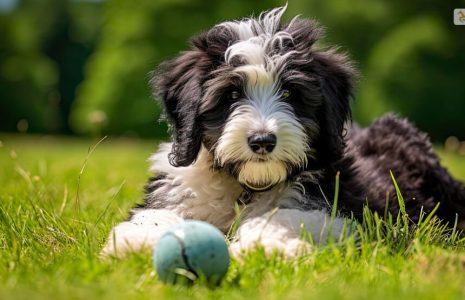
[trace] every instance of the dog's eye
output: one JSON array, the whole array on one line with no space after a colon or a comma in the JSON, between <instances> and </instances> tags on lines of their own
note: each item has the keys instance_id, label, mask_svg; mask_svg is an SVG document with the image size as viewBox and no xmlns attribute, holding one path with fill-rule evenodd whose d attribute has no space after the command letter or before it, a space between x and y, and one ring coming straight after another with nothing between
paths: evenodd
<instances>
[{"instance_id":1,"label":"dog's eye","mask_svg":"<svg viewBox=\"0 0 465 300\"><path fill-rule=\"evenodd\" d=\"M284 88L281 92L281 95L282 99L286 99L290 97L291 96L291 92L289 90L285 89Z\"/></svg>"},{"instance_id":2,"label":"dog's eye","mask_svg":"<svg viewBox=\"0 0 465 300\"><path fill-rule=\"evenodd\" d=\"M237 100L241 97L241 93L239 91L233 90L235 91L231 91L228 96L231 100Z\"/></svg>"}]
</instances>

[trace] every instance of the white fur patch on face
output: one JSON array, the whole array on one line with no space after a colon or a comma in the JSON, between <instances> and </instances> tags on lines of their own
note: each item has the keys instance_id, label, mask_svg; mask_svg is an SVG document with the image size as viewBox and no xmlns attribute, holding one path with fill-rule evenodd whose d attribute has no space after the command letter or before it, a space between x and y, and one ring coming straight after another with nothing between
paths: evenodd
<instances>
[{"instance_id":1,"label":"white fur patch on face","mask_svg":"<svg viewBox=\"0 0 465 300\"><path fill-rule=\"evenodd\" d=\"M215 157L220 166L229 163L241 163L238 178L239 182L255 190L263 190L285 180L289 171L288 167L305 166L307 162L308 144L308 139L304 128L295 115L292 107L282 100L277 84L275 72L267 70L263 65L247 65L236 68L235 71L245 76L247 82L245 98L237 103L227 121L216 148ZM276 135L277 141L274 150L266 155L255 154L248 145L248 137L258 133L271 133Z\"/></svg>"},{"instance_id":2,"label":"white fur patch on face","mask_svg":"<svg viewBox=\"0 0 465 300\"><path fill-rule=\"evenodd\" d=\"M219 166L230 164L236 164L239 169L236 169L239 182L255 190L263 190L285 180L291 168L306 166L309 149L307 133L295 114L292 106L288 103L284 102L281 96L279 76L286 65L287 59L294 51L275 51L282 48L287 40L292 42L292 36L285 30L279 30L279 22L286 6L261 15L258 22L255 18L234 22L226 22L217 26L227 27L231 31L236 33L239 39L228 48L225 53L225 62L233 66L235 61L239 61L242 65L236 67L233 72L245 79L244 98L231 107L232 111L224 127L222 134L217 143L214 156ZM265 154L258 154L252 151L248 143L248 139L255 134L274 134L276 138L276 144L272 152Z\"/></svg>"},{"instance_id":3,"label":"white fur patch on face","mask_svg":"<svg viewBox=\"0 0 465 300\"><path fill-rule=\"evenodd\" d=\"M225 53L225 58L226 62L231 63L234 58L239 58L244 62L250 65L262 65L266 66L266 69L270 71L274 71L277 75L282 67L285 63L287 58L292 55L296 51L287 51L286 53L267 55L270 50L283 47L285 41L288 40L292 42L293 38L288 32L281 31L272 35L268 34L262 34L258 36L251 37L245 40L241 40L229 46Z\"/></svg>"},{"instance_id":4,"label":"white fur patch on face","mask_svg":"<svg viewBox=\"0 0 465 300\"><path fill-rule=\"evenodd\" d=\"M265 63L265 54L263 44L263 39L259 37L252 37L247 40L238 42L234 44L228 48L225 54L225 59L229 62L235 57L240 57L245 60L250 64L260 65Z\"/></svg>"}]
</instances>

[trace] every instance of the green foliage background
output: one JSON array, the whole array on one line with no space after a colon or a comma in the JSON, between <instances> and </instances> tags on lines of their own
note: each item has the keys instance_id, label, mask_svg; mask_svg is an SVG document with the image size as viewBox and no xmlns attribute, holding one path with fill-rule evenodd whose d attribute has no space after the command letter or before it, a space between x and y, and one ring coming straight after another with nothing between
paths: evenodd
<instances>
[{"instance_id":1,"label":"green foliage background","mask_svg":"<svg viewBox=\"0 0 465 300\"><path fill-rule=\"evenodd\" d=\"M153 100L147 83L149 73L160 62L187 48L189 37L206 29L223 20L241 18L283 4L283 1L143 0L85 0L25 0L17 2L16 9L0 14L0 131L16 131L20 120L27 120L27 130L34 132L88 134L126 134L157 137L166 135L166 126L157 122L160 110ZM328 28L325 44L337 44L357 61L361 74L354 107L356 121L366 124L384 112L394 110L412 119L438 141L452 135L465 139L465 28L453 25L453 8L465 7L465 1L436 1L326 0L293 0L288 3L287 20L300 13L303 17L316 18Z\"/></svg>"}]
</instances>

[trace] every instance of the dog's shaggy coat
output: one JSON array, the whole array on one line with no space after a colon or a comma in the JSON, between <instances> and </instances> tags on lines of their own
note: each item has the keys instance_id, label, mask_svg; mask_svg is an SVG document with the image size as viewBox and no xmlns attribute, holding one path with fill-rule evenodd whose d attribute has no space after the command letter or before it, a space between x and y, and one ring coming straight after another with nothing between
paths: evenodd
<instances>
[{"instance_id":1,"label":"dog's shaggy coat","mask_svg":"<svg viewBox=\"0 0 465 300\"><path fill-rule=\"evenodd\" d=\"M382 214L386 209L397 215L399 208L390 174L392 170L404 197L407 213L412 222L417 222L421 211L428 213L440 202L438 216L449 222L465 220L465 189L440 164L427 137L408 122L393 115L383 117L364 130L350 124L350 99L356 72L348 58L334 49L319 47L317 43L323 31L315 22L296 17L286 24L280 23L285 6L262 14L257 18L222 23L192 40L192 48L160 66L151 82L157 95L161 98L172 131L173 143L163 145L151 159L152 170L156 175L147 183L145 203L134 209L129 219L114 228L102 253L108 255L123 255L128 252L152 248L163 231L169 226L183 219L196 219L210 222L226 233L236 217L234 207L238 204L242 208L240 224L231 244L231 252L236 255L261 243L267 252L278 250L291 257L310 246L299 238L302 228L310 232L314 240L323 243L329 234L338 236L342 230L345 216L350 215L361 218L363 205ZM329 227L331 200L334 196L336 175L340 173L339 215Z\"/></svg>"}]
</instances>

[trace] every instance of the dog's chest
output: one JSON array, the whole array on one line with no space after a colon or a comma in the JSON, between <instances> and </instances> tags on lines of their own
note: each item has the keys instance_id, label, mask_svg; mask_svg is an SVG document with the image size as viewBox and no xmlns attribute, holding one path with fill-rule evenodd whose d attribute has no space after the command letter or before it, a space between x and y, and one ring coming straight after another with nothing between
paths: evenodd
<instances>
[{"instance_id":1,"label":"dog's chest","mask_svg":"<svg viewBox=\"0 0 465 300\"><path fill-rule=\"evenodd\" d=\"M178 186L177 190L170 192L172 196L182 197L170 208L182 217L186 219L192 219L203 220L214 225L224 232L228 232L235 219L253 216L259 216L271 211L276 207L294 205L296 195L303 196L297 190L291 187L278 187L267 192L251 194L244 193L243 189L235 182L226 182L218 178L209 178L211 180L196 186L189 186L188 181Z\"/></svg>"},{"instance_id":2,"label":"dog's chest","mask_svg":"<svg viewBox=\"0 0 465 300\"><path fill-rule=\"evenodd\" d=\"M282 205L287 206L295 204L285 204L302 198L303 194L301 190L295 187L282 184L269 191L255 194L244 197L243 189L236 179L229 175L211 170L211 161L205 149L201 152L196 163L188 167L178 168L171 166L166 160L171 145L161 146L161 150L152 157L152 171L157 173L162 172L167 175L162 181L161 187L148 196L158 202L153 207L166 208L175 212L184 219L193 219L206 221L218 227L222 232L227 232L237 216L236 206L240 209L241 217L248 215L260 215Z\"/></svg>"},{"instance_id":3,"label":"dog's chest","mask_svg":"<svg viewBox=\"0 0 465 300\"><path fill-rule=\"evenodd\" d=\"M214 225L224 232L228 231L236 216L235 209L236 200L240 192L234 191L219 191L206 186L196 191L194 191L189 188L189 197L186 197L173 208L175 212L185 219L193 219L206 221Z\"/></svg>"}]
</instances>

